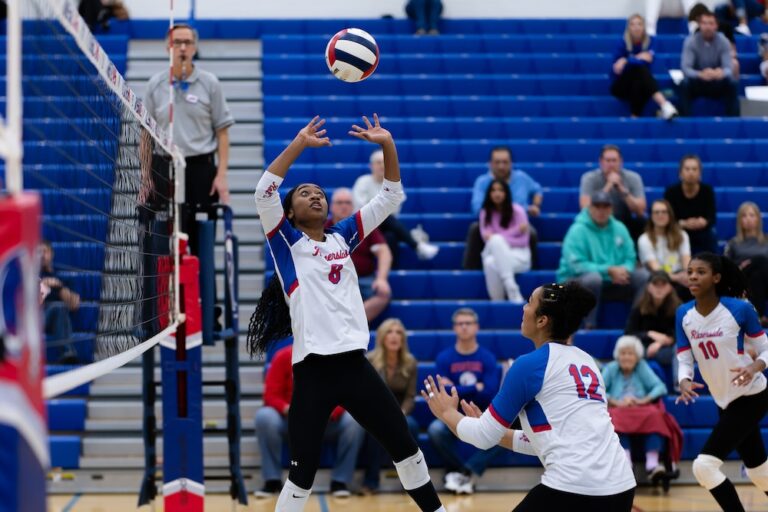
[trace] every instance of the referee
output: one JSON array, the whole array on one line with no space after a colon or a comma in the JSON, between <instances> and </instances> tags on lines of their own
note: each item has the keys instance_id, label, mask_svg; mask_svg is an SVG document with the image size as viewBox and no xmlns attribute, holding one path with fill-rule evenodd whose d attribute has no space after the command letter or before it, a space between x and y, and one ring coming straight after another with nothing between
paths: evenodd
<instances>
[{"instance_id":1,"label":"referee","mask_svg":"<svg viewBox=\"0 0 768 512\"><path fill-rule=\"evenodd\" d=\"M189 247L193 254L198 255L197 213L210 220L216 220L216 213L212 205L219 202L229 203L227 176L229 152L229 127L235 123L228 107L218 77L200 68L191 61L196 54L199 38L197 30L187 24L175 24L166 37L166 48L174 51L173 62L174 126L173 140L186 160L185 202L182 206L181 230L189 235ZM169 126L169 98L168 71L162 71L150 78L144 100L145 106L161 127L167 130ZM162 197L170 198L170 184L168 178L169 156L159 153L156 147L152 163L156 193Z\"/></svg>"}]
</instances>

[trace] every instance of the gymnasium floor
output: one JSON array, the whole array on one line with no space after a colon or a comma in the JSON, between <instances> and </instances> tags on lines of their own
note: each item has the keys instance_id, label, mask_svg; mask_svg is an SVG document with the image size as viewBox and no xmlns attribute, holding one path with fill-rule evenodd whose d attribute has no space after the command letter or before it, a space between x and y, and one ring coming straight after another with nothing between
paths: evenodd
<instances>
[{"instance_id":1,"label":"gymnasium floor","mask_svg":"<svg viewBox=\"0 0 768 512\"><path fill-rule=\"evenodd\" d=\"M698 486L675 486L667 496L654 494L650 489L640 488L635 499L635 506L644 512L678 511L697 512L716 512L720 510L709 494ZM355 497L348 499L338 499L319 494L311 496L306 512L419 512L405 494L384 494L373 497ZM49 512L121 512L136 511L136 496L132 495L57 495L49 497ZM523 493L480 493L467 497L440 495L448 512L509 512L523 497ZM748 512L768 509L768 498L750 485L737 486L738 492ZM228 512L232 510L228 495L211 495L206 498L206 512ZM273 512L274 500L255 500L249 498L249 506L236 508L238 512ZM155 510L159 512L164 509L160 500ZM140 512L150 511L150 507L141 507Z\"/></svg>"}]
</instances>

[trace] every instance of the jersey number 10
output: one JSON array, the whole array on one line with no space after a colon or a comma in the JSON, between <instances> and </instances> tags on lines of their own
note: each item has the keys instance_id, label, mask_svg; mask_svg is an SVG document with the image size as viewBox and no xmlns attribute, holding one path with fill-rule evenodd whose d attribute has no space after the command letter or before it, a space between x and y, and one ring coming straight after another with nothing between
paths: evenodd
<instances>
[{"instance_id":1,"label":"jersey number 10","mask_svg":"<svg viewBox=\"0 0 768 512\"><path fill-rule=\"evenodd\" d=\"M576 385L578 397L581 399L590 399L599 401L603 401L603 396L598 392L599 384L599 379L596 373L588 365L582 365L580 369L574 364L569 365L569 373L573 378ZM581 377L589 377L591 381L589 388L585 390L585 384Z\"/></svg>"},{"instance_id":2,"label":"jersey number 10","mask_svg":"<svg viewBox=\"0 0 768 512\"><path fill-rule=\"evenodd\" d=\"M706 342L701 342L697 345L702 352L704 356L705 360L714 359L718 359L719 355L718 349L713 341L710 340Z\"/></svg>"}]
</instances>

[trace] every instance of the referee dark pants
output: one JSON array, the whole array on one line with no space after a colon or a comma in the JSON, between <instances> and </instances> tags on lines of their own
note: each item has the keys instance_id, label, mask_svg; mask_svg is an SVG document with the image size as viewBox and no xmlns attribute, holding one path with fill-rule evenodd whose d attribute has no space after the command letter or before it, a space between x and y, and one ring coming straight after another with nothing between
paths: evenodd
<instances>
[{"instance_id":1,"label":"referee dark pants","mask_svg":"<svg viewBox=\"0 0 768 512\"><path fill-rule=\"evenodd\" d=\"M211 206L219 201L218 193L209 194L211 188L217 172L214 153L209 153L185 158L186 165L185 174L185 202L181 205L180 230L188 235L190 251L194 256L199 254L198 239L198 231L196 219L198 213L206 215L208 220L217 221L217 211ZM172 189L169 177L170 156L153 155L152 167L153 171L154 192L159 201L168 201Z\"/></svg>"}]
</instances>

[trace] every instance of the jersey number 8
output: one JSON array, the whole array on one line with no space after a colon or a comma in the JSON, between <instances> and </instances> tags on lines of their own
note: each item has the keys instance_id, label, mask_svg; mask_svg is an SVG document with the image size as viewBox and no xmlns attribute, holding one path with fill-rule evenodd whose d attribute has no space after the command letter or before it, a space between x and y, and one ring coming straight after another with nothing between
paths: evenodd
<instances>
[{"instance_id":1,"label":"jersey number 8","mask_svg":"<svg viewBox=\"0 0 768 512\"><path fill-rule=\"evenodd\" d=\"M338 264L332 264L331 269L328 275L329 281L333 284L338 284L340 280L341 276L341 271L344 265Z\"/></svg>"}]
</instances>

